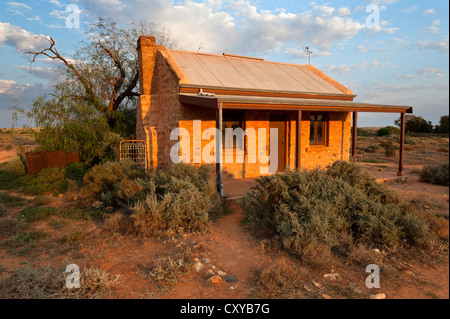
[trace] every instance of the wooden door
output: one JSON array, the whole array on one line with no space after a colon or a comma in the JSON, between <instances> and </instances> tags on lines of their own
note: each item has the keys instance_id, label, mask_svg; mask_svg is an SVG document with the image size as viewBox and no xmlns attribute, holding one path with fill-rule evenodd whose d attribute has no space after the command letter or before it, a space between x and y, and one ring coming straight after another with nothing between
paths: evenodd
<instances>
[{"instance_id":1,"label":"wooden door","mask_svg":"<svg viewBox=\"0 0 450 319\"><path fill-rule=\"evenodd\" d=\"M278 129L278 167L277 171L281 171L280 172L284 171L285 167L286 149L286 119L284 115L270 115L270 121L269 128L274 128Z\"/></svg>"}]
</instances>

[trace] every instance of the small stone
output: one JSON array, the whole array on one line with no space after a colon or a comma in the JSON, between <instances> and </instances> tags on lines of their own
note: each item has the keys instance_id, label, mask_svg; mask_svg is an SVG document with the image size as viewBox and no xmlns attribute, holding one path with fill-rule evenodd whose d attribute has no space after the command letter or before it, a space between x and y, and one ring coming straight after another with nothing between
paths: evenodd
<instances>
[{"instance_id":1,"label":"small stone","mask_svg":"<svg viewBox=\"0 0 450 319\"><path fill-rule=\"evenodd\" d=\"M213 285L217 285L221 283L223 281L222 277L218 275L213 275L215 276L210 277L208 280L209 283Z\"/></svg>"},{"instance_id":2,"label":"small stone","mask_svg":"<svg viewBox=\"0 0 450 319\"><path fill-rule=\"evenodd\" d=\"M234 290L239 286L235 285L234 286L230 286L229 289L230 290Z\"/></svg>"},{"instance_id":3,"label":"small stone","mask_svg":"<svg viewBox=\"0 0 450 319\"><path fill-rule=\"evenodd\" d=\"M322 297L325 299L332 299L332 297L326 294L322 294Z\"/></svg>"},{"instance_id":4,"label":"small stone","mask_svg":"<svg viewBox=\"0 0 450 319\"><path fill-rule=\"evenodd\" d=\"M227 275L229 276L224 276L225 281L228 283L237 282L238 280L236 276L232 275Z\"/></svg>"},{"instance_id":5,"label":"small stone","mask_svg":"<svg viewBox=\"0 0 450 319\"><path fill-rule=\"evenodd\" d=\"M380 254L381 253L379 249L376 248L372 250L377 254Z\"/></svg>"},{"instance_id":6,"label":"small stone","mask_svg":"<svg viewBox=\"0 0 450 319\"><path fill-rule=\"evenodd\" d=\"M207 277L210 277L216 274L215 273L213 270L209 269L208 269L205 274Z\"/></svg>"},{"instance_id":7,"label":"small stone","mask_svg":"<svg viewBox=\"0 0 450 319\"><path fill-rule=\"evenodd\" d=\"M196 272L200 272L203 268L203 264L199 262L196 262L194 266L194 268Z\"/></svg>"},{"instance_id":8,"label":"small stone","mask_svg":"<svg viewBox=\"0 0 450 319\"><path fill-rule=\"evenodd\" d=\"M203 258L203 262L206 263L210 263L210 259L208 258Z\"/></svg>"},{"instance_id":9,"label":"small stone","mask_svg":"<svg viewBox=\"0 0 450 319\"><path fill-rule=\"evenodd\" d=\"M387 296L383 293L379 293L375 294L371 294L369 297L369 299L385 299L386 297Z\"/></svg>"},{"instance_id":10,"label":"small stone","mask_svg":"<svg viewBox=\"0 0 450 319\"><path fill-rule=\"evenodd\" d=\"M226 273L224 272L219 270L218 272L217 270L217 274L222 277L226 276Z\"/></svg>"},{"instance_id":11,"label":"small stone","mask_svg":"<svg viewBox=\"0 0 450 319\"><path fill-rule=\"evenodd\" d=\"M340 278L340 275L337 273L329 273L331 274L326 274L325 273L324 278L332 280L335 280Z\"/></svg>"}]
</instances>

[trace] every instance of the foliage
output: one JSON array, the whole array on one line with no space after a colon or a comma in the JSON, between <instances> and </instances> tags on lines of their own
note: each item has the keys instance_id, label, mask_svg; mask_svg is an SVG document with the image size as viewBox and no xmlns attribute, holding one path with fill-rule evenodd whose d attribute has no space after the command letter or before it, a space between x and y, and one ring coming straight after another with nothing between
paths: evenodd
<instances>
[{"instance_id":1,"label":"foliage","mask_svg":"<svg viewBox=\"0 0 450 319\"><path fill-rule=\"evenodd\" d=\"M442 133L449 133L449 115L444 115L446 116L441 116L440 121L440 122L437 128L437 132Z\"/></svg>"},{"instance_id":2,"label":"foliage","mask_svg":"<svg viewBox=\"0 0 450 319\"><path fill-rule=\"evenodd\" d=\"M166 30L158 30L154 24L148 23L133 24L126 28L121 28L112 20L100 19L86 30L88 40L81 42L74 55L70 58L59 53L56 42L52 37L42 37L50 45L41 51L25 53L33 56L32 63L43 57L59 61L58 78L52 93L47 94L34 100L30 108L22 108L17 100L12 106L15 119L20 115L24 115L42 129L37 133L36 141L38 149L74 151L79 150L83 160L96 163L105 158L112 159L112 148L116 147L119 140L135 132L136 105L138 94L138 83L139 77L136 44L139 35L154 35L158 42L169 47L175 46L170 39L170 33Z\"/></svg>"},{"instance_id":3,"label":"foliage","mask_svg":"<svg viewBox=\"0 0 450 319\"><path fill-rule=\"evenodd\" d=\"M396 134L400 132L400 129L397 128L392 126L386 126L386 127L379 129L376 134L378 136L384 136L392 134Z\"/></svg>"},{"instance_id":4,"label":"foliage","mask_svg":"<svg viewBox=\"0 0 450 319\"><path fill-rule=\"evenodd\" d=\"M211 216L210 215L220 209L221 201L219 196L212 183L208 182L208 171L206 166L196 166L181 164L171 166L165 171L156 171L150 176L150 180L147 185L147 194L145 199L138 202L133 208L134 212L133 216L137 230L144 235L150 235L155 233L164 232L167 234L190 232L202 232L208 230Z\"/></svg>"},{"instance_id":5,"label":"foliage","mask_svg":"<svg viewBox=\"0 0 450 319\"><path fill-rule=\"evenodd\" d=\"M445 164L437 165L432 165L424 166L420 174L420 180L424 182L441 185L449 186L449 163L443 163Z\"/></svg>"},{"instance_id":6,"label":"foliage","mask_svg":"<svg viewBox=\"0 0 450 319\"><path fill-rule=\"evenodd\" d=\"M22 198L14 196L12 196L6 193L0 193L0 204L5 206L7 207L11 207L22 206L25 204Z\"/></svg>"},{"instance_id":7,"label":"foliage","mask_svg":"<svg viewBox=\"0 0 450 319\"><path fill-rule=\"evenodd\" d=\"M405 131L408 133L427 133L432 132L433 126L430 121L426 121L423 117L419 116L410 115L406 115L405 118ZM401 123L400 119L399 119L395 121L395 124L400 127Z\"/></svg>"},{"instance_id":8,"label":"foliage","mask_svg":"<svg viewBox=\"0 0 450 319\"><path fill-rule=\"evenodd\" d=\"M26 174L25 167L22 162L19 158L14 158L8 162L3 166L1 170L6 173L17 177L21 176Z\"/></svg>"},{"instance_id":9,"label":"foliage","mask_svg":"<svg viewBox=\"0 0 450 319\"><path fill-rule=\"evenodd\" d=\"M89 203L97 208L103 207L114 206L118 207L124 204L131 204L138 200L138 195L142 192L144 181L141 179L145 177L145 172L131 160L126 159L119 162L108 162L96 165L88 172L84 175L83 180L84 184L82 191Z\"/></svg>"},{"instance_id":10,"label":"foliage","mask_svg":"<svg viewBox=\"0 0 450 319\"><path fill-rule=\"evenodd\" d=\"M89 163L84 162L74 162L76 163L71 163L65 167L65 178L68 179L74 180L80 182L82 182L84 175L90 170L91 166Z\"/></svg>"},{"instance_id":11,"label":"foliage","mask_svg":"<svg viewBox=\"0 0 450 319\"><path fill-rule=\"evenodd\" d=\"M391 140L387 140L380 143L381 148L382 146L385 150L385 155L388 157L395 157L396 153L396 148L394 144Z\"/></svg>"},{"instance_id":12,"label":"foliage","mask_svg":"<svg viewBox=\"0 0 450 319\"><path fill-rule=\"evenodd\" d=\"M69 184L65 177L65 168L45 168L40 171L37 175L27 175L20 178L16 181L16 185L20 186L22 191L27 194L36 195L48 194L52 194L57 195L65 193Z\"/></svg>"},{"instance_id":13,"label":"foliage","mask_svg":"<svg viewBox=\"0 0 450 319\"><path fill-rule=\"evenodd\" d=\"M357 136L371 136L375 135L373 133L366 130L362 128L357 128Z\"/></svg>"},{"instance_id":14,"label":"foliage","mask_svg":"<svg viewBox=\"0 0 450 319\"><path fill-rule=\"evenodd\" d=\"M360 243L376 246L397 246L404 240L408 240L412 245L425 246L431 243L432 233L426 220L415 212L410 206L402 202L383 185L379 184L358 166L344 162L336 162L325 170L315 170L300 172L296 170L259 178L258 184L243 200L242 205L245 216L245 223L252 229L263 235L285 239L291 252L309 263L319 264L328 258L333 248Z\"/></svg>"}]
</instances>

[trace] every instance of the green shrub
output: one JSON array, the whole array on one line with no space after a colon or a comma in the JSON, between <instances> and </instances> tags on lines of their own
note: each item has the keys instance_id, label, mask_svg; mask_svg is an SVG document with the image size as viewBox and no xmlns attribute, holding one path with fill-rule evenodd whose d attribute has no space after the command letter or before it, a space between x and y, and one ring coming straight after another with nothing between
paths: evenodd
<instances>
[{"instance_id":1,"label":"green shrub","mask_svg":"<svg viewBox=\"0 0 450 319\"><path fill-rule=\"evenodd\" d=\"M147 193L146 198L136 203L133 209L135 213L132 215L135 220L136 229L143 235L150 235L161 232L168 234L180 234L186 232L203 232L209 229L210 215L220 209L221 200L213 185L208 180L208 171L206 166L197 167L183 164L173 165L164 171L157 171L150 175L150 180L145 188Z\"/></svg>"},{"instance_id":2,"label":"green shrub","mask_svg":"<svg viewBox=\"0 0 450 319\"><path fill-rule=\"evenodd\" d=\"M392 126L386 126L386 127L379 129L376 134L378 136L386 136L392 134L398 134L400 131L400 129Z\"/></svg>"},{"instance_id":3,"label":"green shrub","mask_svg":"<svg viewBox=\"0 0 450 319\"><path fill-rule=\"evenodd\" d=\"M5 190L10 189L15 187L15 183L17 179L17 177L0 169L0 189Z\"/></svg>"},{"instance_id":4,"label":"green shrub","mask_svg":"<svg viewBox=\"0 0 450 319\"><path fill-rule=\"evenodd\" d=\"M124 160L120 162L108 162L94 166L90 171L85 174L83 178L84 186L82 190L83 193L91 204L97 207L119 206L132 203L136 201L139 194L143 189L141 178L145 178L145 172L140 168L131 160Z\"/></svg>"},{"instance_id":5,"label":"green shrub","mask_svg":"<svg viewBox=\"0 0 450 319\"><path fill-rule=\"evenodd\" d=\"M412 214L412 208L404 203L383 185L378 183L358 166L344 162L336 162L325 170L316 170L300 172L296 170L259 178L258 183L244 198L242 204L245 216L244 221L252 229L263 235L282 238L291 252L301 257L304 261L314 264L319 264L330 256L333 248L360 243L376 246L396 246L404 240L408 240L411 244L420 246L428 243L431 236L425 219Z\"/></svg>"},{"instance_id":6,"label":"green shrub","mask_svg":"<svg viewBox=\"0 0 450 319\"><path fill-rule=\"evenodd\" d=\"M57 195L65 193L69 184L65 177L65 168L46 168L42 169L36 176L29 175L21 177L16 181L16 185L21 186L24 193L33 195L52 194Z\"/></svg>"},{"instance_id":7,"label":"green shrub","mask_svg":"<svg viewBox=\"0 0 450 319\"><path fill-rule=\"evenodd\" d=\"M379 146L377 145L370 145L367 147L362 149L364 152L369 153L375 153L379 148Z\"/></svg>"},{"instance_id":8,"label":"green shrub","mask_svg":"<svg viewBox=\"0 0 450 319\"><path fill-rule=\"evenodd\" d=\"M22 162L19 158L16 158L12 160L6 163L7 164L3 166L2 171L14 176L21 176L26 174L25 167Z\"/></svg>"},{"instance_id":9,"label":"green shrub","mask_svg":"<svg viewBox=\"0 0 450 319\"><path fill-rule=\"evenodd\" d=\"M71 163L66 166L65 171L65 178L68 179L74 180L78 182L82 182L84 175L90 170L91 166L89 163L77 162L73 163Z\"/></svg>"},{"instance_id":10,"label":"green shrub","mask_svg":"<svg viewBox=\"0 0 450 319\"><path fill-rule=\"evenodd\" d=\"M388 157L395 157L396 153L396 147L392 141L390 140L386 140L388 141L384 141L379 145L385 149L385 155Z\"/></svg>"},{"instance_id":11,"label":"green shrub","mask_svg":"<svg viewBox=\"0 0 450 319\"><path fill-rule=\"evenodd\" d=\"M30 208L26 208L20 211L19 216L19 220L26 222L33 222L48 219L50 216L55 215L58 210L57 208L53 207L32 207Z\"/></svg>"},{"instance_id":12,"label":"green shrub","mask_svg":"<svg viewBox=\"0 0 450 319\"><path fill-rule=\"evenodd\" d=\"M23 206L25 204L22 198L21 198L4 193L0 193L0 204L1 204L7 207Z\"/></svg>"},{"instance_id":13,"label":"green shrub","mask_svg":"<svg viewBox=\"0 0 450 319\"><path fill-rule=\"evenodd\" d=\"M53 216L56 216L76 220L83 220L102 219L106 215L106 211L102 209L85 209L69 207L64 208L46 207L33 207L24 209L19 213L19 220L26 222L34 222L42 220L46 220Z\"/></svg>"},{"instance_id":14,"label":"green shrub","mask_svg":"<svg viewBox=\"0 0 450 319\"><path fill-rule=\"evenodd\" d=\"M443 163L445 164L438 165L434 165L424 166L420 174L420 180L424 182L441 185L449 186L449 163Z\"/></svg>"}]
</instances>

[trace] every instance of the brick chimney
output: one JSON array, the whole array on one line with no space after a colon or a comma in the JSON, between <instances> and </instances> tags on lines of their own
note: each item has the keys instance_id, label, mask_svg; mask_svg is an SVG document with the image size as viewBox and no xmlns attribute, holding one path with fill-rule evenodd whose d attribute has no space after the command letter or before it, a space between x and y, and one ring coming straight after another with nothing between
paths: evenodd
<instances>
[{"instance_id":1,"label":"brick chimney","mask_svg":"<svg viewBox=\"0 0 450 319\"><path fill-rule=\"evenodd\" d=\"M147 148L150 147L146 129L148 130L150 126L149 118L152 101L157 103L157 92L155 83L153 83L155 76L155 70L157 51L155 38L148 36L140 36L137 43L139 75L139 86L140 94L137 105L136 130L136 138L147 141Z\"/></svg>"},{"instance_id":2,"label":"brick chimney","mask_svg":"<svg viewBox=\"0 0 450 319\"><path fill-rule=\"evenodd\" d=\"M140 36L138 40L137 47L138 53L139 71L139 75L140 95L149 95L156 89L152 88L152 82L156 59L156 46L155 37L145 36Z\"/></svg>"}]
</instances>

